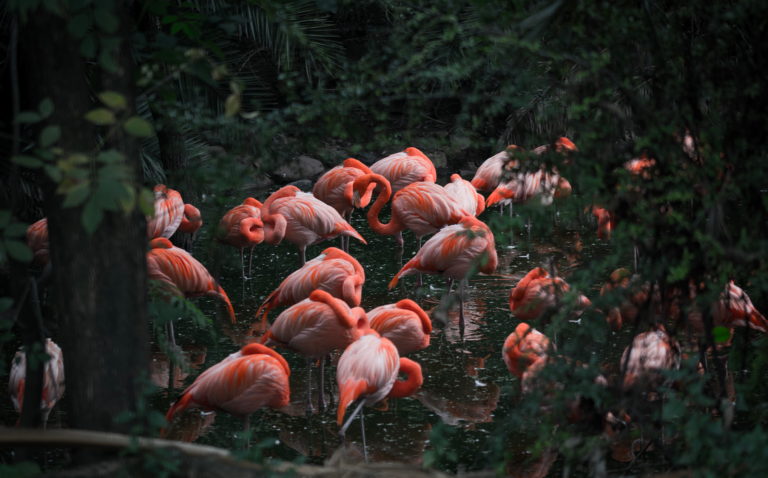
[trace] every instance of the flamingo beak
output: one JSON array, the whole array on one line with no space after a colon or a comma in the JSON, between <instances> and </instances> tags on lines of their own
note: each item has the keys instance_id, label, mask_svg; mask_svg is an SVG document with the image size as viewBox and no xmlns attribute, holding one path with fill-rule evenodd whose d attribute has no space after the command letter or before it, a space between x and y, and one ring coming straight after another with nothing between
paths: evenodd
<instances>
[{"instance_id":1,"label":"flamingo beak","mask_svg":"<svg viewBox=\"0 0 768 478\"><path fill-rule=\"evenodd\" d=\"M355 208L360 209L362 208L361 201L361 197L358 191L356 189L353 194L353 200Z\"/></svg>"}]
</instances>

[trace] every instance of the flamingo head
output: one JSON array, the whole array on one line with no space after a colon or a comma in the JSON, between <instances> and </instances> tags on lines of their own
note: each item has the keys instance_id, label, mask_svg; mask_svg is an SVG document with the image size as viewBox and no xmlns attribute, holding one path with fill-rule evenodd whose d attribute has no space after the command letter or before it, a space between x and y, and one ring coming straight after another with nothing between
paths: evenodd
<instances>
[{"instance_id":1,"label":"flamingo head","mask_svg":"<svg viewBox=\"0 0 768 478\"><path fill-rule=\"evenodd\" d=\"M249 197L244 200L242 204L243 205L251 206L256 208L261 209L262 205L262 203L257 200L253 198Z\"/></svg>"},{"instance_id":2,"label":"flamingo head","mask_svg":"<svg viewBox=\"0 0 768 478\"><path fill-rule=\"evenodd\" d=\"M180 232L187 233L195 233L203 224L200 211L190 204L184 204L184 212L181 223L178 229Z\"/></svg>"},{"instance_id":3,"label":"flamingo head","mask_svg":"<svg viewBox=\"0 0 768 478\"><path fill-rule=\"evenodd\" d=\"M391 193L391 187L388 181L383 176L376 174L366 174L359 177L352 183L352 200L355 208L360 208L364 207L364 199L367 197L370 202L370 197L374 188L378 184L382 185L382 192L388 200Z\"/></svg>"}]
</instances>

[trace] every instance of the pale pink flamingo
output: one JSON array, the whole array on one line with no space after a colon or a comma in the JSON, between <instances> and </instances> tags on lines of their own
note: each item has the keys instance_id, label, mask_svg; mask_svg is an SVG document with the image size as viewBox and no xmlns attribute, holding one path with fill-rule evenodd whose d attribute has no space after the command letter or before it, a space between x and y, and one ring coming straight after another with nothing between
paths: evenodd
<instances>
[{"instance_id":1,"label":"pale pink flamingo","mask_svg":"<svg viewBox=\"0 0 768 478\"><path fill-rule=\"evenodd\" d=\"M443 186L446 190L463 209L471 215L477 217L485 210L485 199L482 195L478 193L474 186L470 182L463 179L457 174L451 175L451 182Z\"/></svg>"},{"instance_id":2,"label":"pale pink flamingo","mask_svg":"<svg viewBox=\"0 0 768 478\"><path fill-rule=\"evenodd\" d=\"M422 308L411 299L404 299L394 304L390 304L378 307L367 313L371 328L384 337L392 341L401 356L429 347L432 322Z\"/></svg>"},{"instance_id":3,"label":"pale pink flamingo","mask_svg":"<svg viewBox=\"0 0 768 478\"><path fill-rule=\"evenodd\" d=\"M347 347L339 361L337 369L337 380L340 395L337 416L338 426L342 424L347 407L353 402L357 401L358 405L338 434L340 442L344 445L346 431L356 415L360 412L364 454L367 459L362 408L365 404L370 406L385 398L404 398L414 393L423 383L421 368L416 362L400 357L396 347L389 339L380 337L375 331L369 330L367 334ZM397 381L399 371L408 375L407 381Z\"/></svg>"},{"instance_id":4,"label":"pale pink flamingo","mask_svg":"<svg viewBox=\"0 0 768 478\"><path fill-rule=\"evenodd\" d=\"M204 372L188 387L171 407L166 416L166 421L170 423L174 415L190 408L197 408L209 411L222 411L243 419L244 431L249 431L249 416L263 407L278 409L289 404L289 383L290 369L284 358L276 352L260 344L249 344Z\"/></svg>"},{"instance_id":5,"label":"pale pink flamingo","mask_svg":"<svg viewBox=\"0 0 768 478\"><path fill-rule=\"evenodd\" d=\"M555 151L560 154L567 155L572 152L576 152L579 150L572 141L565 137L560 137L555 141L554 146ZM548 144L547 145L543 145L536 148L531 151L531 154L542 155L549 151L553 146Z\"/></svg>"},{"instance_id":6,"label":"pale pink flamingo","mask_svg":"<svg viewBox=\"0 0 768 478\"><path fill-rule=\"evenodd\" d=\"M521 381L523 392L528 394L532 389L532 382L535 375L539 373L548 360L548 354L556 350L545 335L525 323L520 323L512 334L506 338L502 351L502 357L509 371Z\"/></svg>"},{"instance_id":7,"label":"pale pink flamingo","mask_svg":"<svg viewBox=\"0 0 768 478\"><path fill-rule=\"evenodd\" d=\"M380 175L387 179L391 187L391 194L393 195L409 185L418 182L426 182L435 183L437 176L434 166L427 156L415 147L409 147L402 152L393 154L376 162L371 168L372 173ZM401 230L394 235L398 246L402 247L403 243ZM377 194L382 190L380 184L374 189Z\"/></svg>"},{"instance_id":8,"label":"pale pink flamingo","mask_svg":"<svg viewBox=\"0 0 768 478\"><path fill-rule=\"evenodd\" d=\"M45 352L50 358L44 363L43 380L43 388L40 405L41 417L44 429L51 410L62 397L65 391L65 380L63 354L58 345L48 338L45 344ZM13 358L10 374L9 391L15 409L20 415L24 399L26 375L26 354L20 349Z\"/></svg>"},{"instance_id":9,"label":"pale pink flamingo","mask_svg":"<svg viewBox=\"0 0 768 478\"><path fill-rule=\"evenodd\" d=\"M421 182L410 184L396 194L392 200L392 214L389 224L382 224L378 218L380 211L390 198L391 190L389 182L381 175L373 174L360 177L354 182L354 192L356 204L365 193L371 183L375 183L383 188L367 215L369 226L379 235L394 235L406 229L410 229L417 238L419 251L421 247L422 237L436 232L447 225L458 223L462 217L471 216L468 212L462 209L459 205L444 188L433 183ZM415 287L420 287L422 283L419 275Z\"/></svg>"},{"instance_id":10,"label":"pale pink flamingo","mask_svg":"<svg viewBox=\"0 0 768 478\"><path fill-rule=\"evenodd\" d=\"M310 193L304 193L294 186L285 186L270 196L264 203L261 209L261 218L264 224L265 232L265 243L272 245L278 245L284 238L298 247L300 255L300 266L304 265L306 261L305 254L306 246L315 244L341 236L349 236L354 237L365 244L366 242L360 234L345 221L335 209L316 198Z\"/></svg>"},{"instance_id":11,"label":"pale pink flamingo","mask_svg":"<svg viewBox=\"0 0 768 478\"><path fill-rule=\"evenodd\" d=\"M426 242L424 246L398 273L390 283L389 288L393 288L401 277L419 273L438 275L447 279L449 293L454 280L463 281L474 268L485 274L493 274L498 264L498 259L495 247L494 237L488 226L471 216L465 216L458 224L445 227ZM460 284L458 293L459 297L460 311L459 327L464 328L463 288Z\"/></svg>"},{"instance_id":12,"label":"pale pink flamingo","mask_svg":"<svg viewBox=\"0 0 768 478\"><path fill-rule=\"evenodd\" d=\"M514 156L516 152L524 153L524 150L514 145L509 145L505 150L485 160L482 165L478 168L471 183L475 187L477 191L492 192L500 185L504 176L504 172L513 170L519 166L519 162ZM501 204L501 211L503 214L503 204Z\"/></svg>"},{"instance_id":13,"label":"pale pink flamingo","mask_svg":"<svg viewBox=\"0 0 768 478\"><path fill-rule=\"evenodd\" d=\"M351 215L354 210L353 187L354 180L363 175L372 173L370 168L354 158L348 158L343 163L328 171L318 180L313 189L314 196L332 207L351 224ZM375 185L371 185L366 193L361 199L360 207L366 207L370 201ZM349 252L349 237L342 237L342 248L345 252Z\"/></svg>"},{"instance_id":14,"label":"pale pink flamingo","mask_svg":"<svg viewBox=\"0 0 768 478\"><path fill-rule=\"evenodd\" d=\"M348 254L339 249L332 247L327 249L319 256L309 261L302 267L288 276L272 294L265 300L256 313L256 318L264 310L262 326L266 322L267 314L276 307L293 305L309 297L314 290L321 290L327 292L333 297L343 300L351 307L356 307L360 305L362 289L365 279L365 274L364 270L358 261Z\"/></svg>"},{"instance_id":15,"label":"pale pink flamingo","mask_svg":"<svg viewBox=\"0 0 768 478\"><path fill-rule=\"evenodd\" d=\"M622 389L626 391L634 388L638 388L643 391L655 394L656 389L661 386L671 385L673 381L664 375L664 371L680 369L681 359L681 347L675 338L670 336L663 325L657 324L650 331L639 334L634 338L633 342L625 351L621 358L620 367L624 377L622 385Z\"/></svg>"},{"instance_id":16,"label":"pale pink flamingo","mask_svg":"<svg viewBox=\"0 0 768 478\"><path fill-rule=\"evenodd\" d=\"M551 314L556 312L564 294L570 291L570 285L560 277L553 277L543 268L538 267L532 270L510 291L509 302L510 309L517 319L528 322L540 319L547 319ZM585 296L579 293L573 314L580 315L591 303Z\"/></svg>"},{"instance_id":17,"label":"pale pink flamingo","mask_svg":"<svg viewBox=\"0 0 768 478\"><path fill-rule=\"evenodd\" d=\"M27 244L34 254L34 263L38 265L44 266L48 264L50 260L49 239L47 225L47 218L43 218L28 227L26 233Z\"/></svg>"},{"instance_id":18,"label":"pale pink flamingo","mask_svg":"<svg viewBox=\"0 0 768 478\"><path fill-rule=\"evenodd\" d=\"M311 292L310 297L290 307L278 316L270 330L262 338L260 343L270 346L275 346L290 350L305 358L307 363L307 387L306 410L312 410L311 395L311 366L314 360L321 359L335 350L344 349L359 338L369 327L369 321L363 309L358 307L351 308L344 302L321 290ZM320 360L319 381L320 396L318 405L321 410L326 406L324 395L324 360Z\"/></svg>"},{"instance_id":19,"label":"pale pink flamingo","mask_svg":"<svg viewBox=\"0 0 768 478\"><path fill-rule=\"evenodd\" d=\"M236 318L230 301L224 290L210 274L205 267L190 254L183 249L173 246L167 238L156 238L149 243L152 249L146 252L148 279L159 281L165 290L172 294L186 297L207 296L217 298L224 301L229 315L234 323ZM175 345L173 333L172 322L169 322L169 340Z\"/></svg>"},{"instance_id":20,"label":"pale pink flamingo","mask_svg":"<svg viewBox=\"0 0 768 478\"><path fill-rule=\"evenodd\" d=\"M181 196L178 192L159 183L154 189L155 202L154 204L155 214L153 218L147 218L147 236L151 239L162 237L169 238L177 231L188 233L193 233L202 226L201 212L192 205L183 203Z\"/></svg>"},{"instance_id":21,"label":"pale pink flamingo","mask_svg":"<svg viewBox=\"0 0 768 478\"><path fill-rule=\"evenodd\" d=\"M251 272L253 248L264 240L263 222L261 220L261 210L262 204L254 198L246 198L241 205L235 207L226 213L219 222L214 240L220 243L232 246L240 250L242 274L245 278L243 252L246 247L250 248L249 271L249 277Z\"/></svg>"}]
</instances>

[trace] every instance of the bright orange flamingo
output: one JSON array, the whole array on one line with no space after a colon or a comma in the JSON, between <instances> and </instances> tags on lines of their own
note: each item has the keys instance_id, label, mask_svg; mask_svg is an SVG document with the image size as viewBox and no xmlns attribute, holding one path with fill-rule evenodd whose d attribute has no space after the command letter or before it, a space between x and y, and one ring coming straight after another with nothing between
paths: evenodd
<instances>
[{"instance_id":1,"label":"bright orange flamingo","mask_svg":"<svg viewBox=\"0 0 768 478\"><path fill-rule=\"evenodd\" d=\"M148 279L159 281L169 293L186 297L208 296L220 299L225 302L228 312L234 324L235 316L233 308L224 289L220 287L204 266L187 252L180 248L173 246L167 238L156 238L149 243L152 249L147 252L147 263ZM169 322L169 339L175 346L175 341L173 335L172 322Z\"/></svg>"},{"instance_id":2,"label":"bright orange flamingo","mask_svg":"<svg viewBox=\"0 0 768 478\"><path fill-rule=\"evenodd\" d=\"M427 241L423 248L400 270L390 283L389 288L393 288L401 277L419 273L438 275L447 279L449 292L454 280L463 281L474 268L485 274L493 274L498 264L498 259L495 247L494 237L488 226L471 216L465 216L458 224L445 227ZM464 328L463 288L460 284L458 293L459 297L460 309L459 327Z\"/></svg>"},{"instance_id":3,"label":"bright orange flamingo","mask_svg":"<svg viewBox=\"0 0 768 478\"><path fill-rule=\"evenodd\" d=\"M357 401L358 405L338 434L340 442L344 445L346 431L356 415L360 412L364 454L367 461L362 407L366 405L370 406L387 397L395 399L412 395L423 383L421 368L416 362L400 357L394 344L388 338L381 338L374 330L370 331L347 348L339 360L337 371L337 380L340 396L337 414L338 426L342 424L347 407L353 402ZM398 381L397 376L400 371L408 375L407 381Z\"/></svg>"},{"instance_id":4,"label":"bright orange flamingo","mask_svg":"<svg viewBox=\"0 0 768 478\"><path fill-rule=\"evenodd\" d=\"M43 218L28 227L26 233L27 243L34 255L34 263L41 266L44 266L48 264L50 260L49 239L47 225L47 218Z\"/></svg>"},{"instance_id":5,"label":"bright orange flamingo","mask_svg":"<svg viewBox=\"0 0 768 478\"><path fill-rule=\"evenodd\" d=\"M624 322L634 324L641 308L645 305L649 298L650 290L650 284L646 283L640 287L634 283L630 273L626 268L621 268L612 273L609 281L605 283L601 289L600 296L602 297L616 294L621 296L621 301L619 305L610 309L607 317L607 321L611 330L616 331L620 330Z\"/></svg>"},{"instance_id":6,"label":"bright orange flamingo","mask_svg":"<svg viewBox=\"0 0 768 478\"><path fill-rule=\"evenodd\" d=\"M365 274L364 270L358 261L348 254L339 249L331 247L327 249L319 256L309 261L301 268L289 275L271 295L265 300L256 313L256 318L264 310L262 326L266 323L267 314L276 307L293 305L309 297L314 290L321 290L327 292L333 297L343 300L351 307L360 306L362 287L365 281Z\"/></svg>"},{"instance_id":7,"label":"bright orange flamingo","mask_svg":"<svg viewBox=\"0 0 768 478\"><path fill-rule=\"evenodd\" d=\"M314 360L322 358L336 350L343 349L360 338L363 333L369 329L369 321L363 309L358 307L352 309L342 301L321 290L311 292L310 297L292 306L279 315L272 327L261 339L261 344L280 347L295 352L307 360L307 387L306 410L312 410L311 395L311 366ZM318 407L323 410L326 406L324 395L324 360L320 360L319 381L320 397Z\"/></svg>"},{"instance_id":8,"label":"bright orange flamingo","mask_svg":"<svg viewBox=\"0 0 768 478\"><path fill-rule=\"evenodd\" d=\"M265 243L272 245L278 245L284 238L299 248L301 267L306 263L305 252L306 246L315 244L341 236L349 236L354 237L365 244L366 242L360 234L345 221L335 209L316 198L311 193L304 193L294 186L285 186L270 196L264 203L261 209L261 216L265 229Z\"/></svg>"},{"instance_id":9,"label":"bright orange flamingo","mask_svg":"<svg viewBox=\"0 0 768 478\"><path fill-rule=\"evenodd\" d=\"M410 299L404 299L394 304L390 304L378 307L367 313L370 322L371 328L382 336L392 341L401 356L423 349L429 346L432 327L431 321L423 309Z\"/></svg>"},{"instance_id":10,"label":"bright orange flamingo","mask_svg":"<svg viewBox=\"0 0 768 478\"><path fill-rule=\"evenodd\" d=\"M169 188L161 184L157 184L154 189L155 201L155 217L147 219L147 234L150 239L154 239L160 237L169 238L178 230L185 233L193 233L202 226L201 212L192 205L183 203L181 196L178 192Z\"/></svg>"},{"instance_id":11,"label":"bright orange flamingo","mask_svg":"<svg viewBox=\"0 0 768 478\"><path fill-rule=\"evenodd\" d=\"M359 177L366 174L371 174L371 169L359 161L353 158L348 158L340 165L328 171L318 180L313 189L314 196L332 207L351 224L351 216L355 206L353 196L353 182ZM371 185L366 193L361 199L361 207L366 207L370 201L375 185ZM345 252L349 252L349 237L342 237L342 248Z\"/></svg>"},{"instance_id":12,"label":"bright orange flamingo","mask_svg":"<svg viewBox=\"0 0 768 478\"><path fill-rule=\"evenodd\" d=\"M382 224L377 216L390 197L391 191L389 182L382 176L374 174L362 176L354 182L355 200L357 205L359 199L367 190L371 182L381 186L382 190L367 215L369 226L379 235L395 235L406 229L410 229L418 239L418 251L421 247L422 237L436 232L447 225L458 223L462 217L469 216L445 189L433 183L421 182L410 184L396 194L392 200L392 215L389 224ZM420 274L416 282L416 288L420 287L422 283ZM402 239L398 244L402 246Z\"/></svg>"},{"instance_id":13,"label":"bright orange flamingo","mask_svg":"<svg viewBox=\"0 0 768 478\"><path fill-rule=\"evenodd\" d=\"M240 250L242 271L245 278L244 269L243 252L246 247L250 248L249 271L249 277L251 272L253 248L264 240L263 222L261 220L261 210L262 204L254 198L246 198L243 203L227 212L219 222L214 240L220 243L232 246Z\"/></svg>"},{"instance_id":14,"label":"bright orange flamingo","mask_svg":"<svg viewBox=\"0 0 768 478\"><path fill-rule=\"evenodd\" d=\"M503 346L502 357L509 371L521 380L523 392L526 393L530 392L533 378L547 362L550 351L550 342L548 338L537 330L532 328L527 323L520 323L512 334L508 336ZM557 350L552 346L552 351Z\"/></svg>"},{"instance_id":15,"label":"bright orange flamingo","mask_svg":"<svg viewBox=\"0 0 768 478\"><path fill-rule=\"evenodd\" d=\"M401 152L391 155L376 162L371 168L372 173L380 175L387 179L391 187L391 194L395 194L407 186L416 182L427 182L434 183L436 180L436 171L433 164L426 155L416 148L410 147ZM403 243L401 230L394 235L398 246L402 247ZM381 186L379 183L374 190L377 194L381 192Z\"/></svg>"},{"instance_id":16,"label":"bright orange flamingo","mask_svg":"<svg viewBox=\"0 0 768 478\"><path fill-rule=\"evenodd\" d=\"M673 382L663 374L664 370L676 370L680 368L681 360L681 347L675 338L670 336L662 324L652 325L652 330L637 335L630 346L626 349L621 358L620 367L624 377L622 387L624 391L637 388L643 391L655 393L656 388L665 385L669 385Z\"/></svg>"},{"instance_id":17,"label":"bright orange flamingo","mask_svg":"<svg viewBox=\"0 0 768 478\"><path fill-rule=\"evenodd\" d=\"M511 290L509 300L510 309L517 319L528 322L540 319L548 319L548 316L557 311L558 305L564 294L570 291L570 286L563 278L550 276L547 271L540 267L532 270ZM577 299L576 307L572 314L580 315L592 302L580 293Z\"/></svg>"},{"instance_id":18,"label":"bright orange flamingo","mask_svg":"<svg viewBox=\"0 0 768 478\"><path fill-rule=\"evenodd\" d=\"M477 217L485 210L485 198L480 194L470 182L463 179L457 174L451 175L451 182L443 186L446 190L463 209L473 216Z\"/></svg>"},{"instance_id":19,"label":"bright orange flamingo","mask_svg":"<svg viewBox=\"0 0 768 478\"><path fill-rule=\"evenodd\" d=\"M284 358L276 352L260 344L249 344L204 372L188 387L171 407L166 416L166 421L170 423L174 415L190 408L198 408L208 411L222 411L243 419L244 428L246 432L250 429L249 420L250 415L264 407L279 409L289 404L289 383L290 369Z\"/></svg>"},{"instance_id":20,"label":"bright orange flamingo","mask_svg":"<svg viewBox=\"0 0 768 478\"><path fill-rule=\"evenodd\" d=\"M65 391L65 380L63 356L61 349L50 339L46 339L45 352L50 358L45 362L43 374L43 390L40 403L41 419L44 429L51 410L62 397ZM9 391L15 410L20 414L22 409L25 386L26 372L26 357L23 351L19 350L14 357L10 373Z\"/></svg>"}]
</instances>

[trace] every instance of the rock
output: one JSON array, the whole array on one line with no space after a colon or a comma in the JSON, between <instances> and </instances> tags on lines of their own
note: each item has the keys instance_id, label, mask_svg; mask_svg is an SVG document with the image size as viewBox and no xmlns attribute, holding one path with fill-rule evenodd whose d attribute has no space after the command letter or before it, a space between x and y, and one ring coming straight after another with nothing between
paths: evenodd
<instances>
[{"instance_id":1,"label":"rock","mask_svg":"<svg viewBox=\"0 0 768 478\"><path fill-rule=\"evenodd\" d=\"M435 167L436 168L442 168L447 167L447 161L446 154L441 151L430 151L425 153L430 159Z\"/></svg>"},{"instance_id":2,"label":"rock","mask_svg":"<svg viewBox=\"0 0 768 478\"><path fill-rule=\"evenodd\" d=\"M312 192L313 186L313 181L306 179L302 179L288 184L287 186L294 186L304 192Z\"/></svg>"},{"instance_id":3,"label":"rock","mask_svg":"<svg viewBox=\"0 0 768 478\"><path fill-rule=\"evenodd\" d=\"M243 190L251 190L258 191L265 190L272 186L274 183L271 179L262 174L253 176L252 180L249 181L243 184L241 188Z\"/></svg>"},{"instance_id":4,"label":"rock","mask_svg":"<svg viewBox=\"0 0 768 478\"><path fill-rule=\"evenodd\" d=\"M284 164L279 167L273 172L272 177L276 182L285 184L308 178L318 175L324 171L324 166L319 160L305 156L298 156L292 161Z\"/></svg>"},{"instance_id":5,"label":"rock","mask_svg":"<svg viewBox=\"0 0 768 478\"><path fill-rule=\"evenodd\" d=\"M461 170L459 171L459 175L463 178L473 178L476 171L476 169L474 170Z\"/></svg>"},{"instance_id":6,"label":"rock","mask_svg":"<svg viewBox=\"0 0 768 478\"><path fill-rule=\"evenodd\" d=\"M380 159L389 155L379 157L373 153L369 152L364 152L359 152L355 158L368 166L373 164Z\"/></svg>"}]
</instances>

